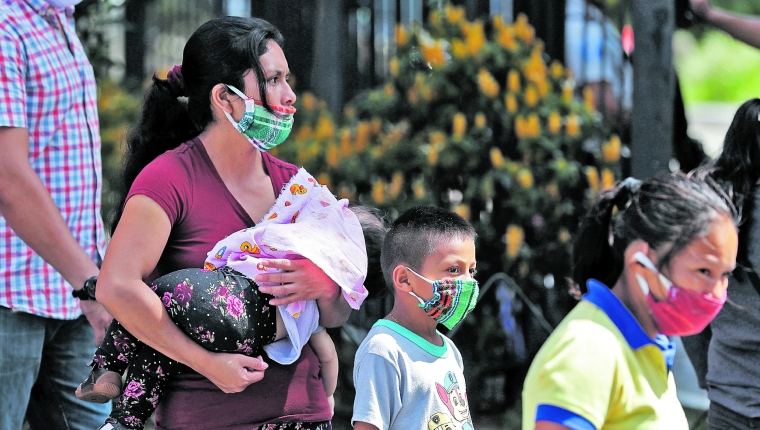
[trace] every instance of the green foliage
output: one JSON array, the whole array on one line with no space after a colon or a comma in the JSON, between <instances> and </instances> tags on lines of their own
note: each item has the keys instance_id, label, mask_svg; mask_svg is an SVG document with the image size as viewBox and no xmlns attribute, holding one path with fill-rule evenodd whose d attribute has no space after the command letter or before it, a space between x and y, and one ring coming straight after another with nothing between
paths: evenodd
<instances>
[{"instance_id":1,"label":"green foliage","mask_svg":"<svg viewBox=\"0 0 760 430\"><path fill-rule=\"evenodd\" d=\"M535 39L533 30L523 15L512 26L502 22L499 16L487 23L466 21L462 7L447 6L431 12L428 24L396 28L396 56L390 61L390 76L384 85L360 94L344 110L343 117L336 120L313 95L305 94L299 98L295 129L290 142L275 149L278 156L305 167L336 194L354 203L381 207L393 215L411 205L430 204L451 208L470 220L479 232L478 257L480 273L508 272L526 289L543 287L547 276L553 277L558 289L567 290L565 280L569 272L570 240L589 202L601 188L612 186L619 173L620 139L606 135L589 93L585 101L574 99L569 74L557 61L547 65L542 42Z\"/></svg>"},{"instance_id":2,"label":"green foliage","mask_svg":"<svg viewBox=\"0 0 760 430\"><path fill-rule=\"evenodd\" d=\"M760 68L760 51L743 43L720 31L710 30L698 41L687 32L679 32L676 36L677 51L676 63L685 104L708 101L725 102L740 102L760 95L760 76L757 72Z\"/></svg>"}]
</instances>

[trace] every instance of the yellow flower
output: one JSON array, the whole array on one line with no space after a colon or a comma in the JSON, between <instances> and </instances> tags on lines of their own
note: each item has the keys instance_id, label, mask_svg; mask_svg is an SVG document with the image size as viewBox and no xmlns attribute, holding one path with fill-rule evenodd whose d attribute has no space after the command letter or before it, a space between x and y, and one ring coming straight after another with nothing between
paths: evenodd
<instances>
[{"instance_id":1,"label":"yellow flower","mask_svg":"<svg viewBox=\"0 0 760 430\"><path fill-rule=\"evenodd\" d=\"M385 96L392 97L395 92L395 87L393 83L388 83L384 86L384 90L383 91Z\"/></svg>"},{"instance_id":2,"label":"yellow flower","mask_svg":"<svg viewBox=\"0 0 760 430\"><path fill-rule=\"evenodd\" d=\"M528 116L527 123L527 127L528 131L526 137L531 137L536 138L540 136L541 132L540 120L537 114L533 113Z\"/></svg>"},{"instance_id":3,"label":"yellow flower","mask_svg":"<svg viewBox=\"0 0 760 430\"><path fill-rule=\"evenodd\" d=\"M338 150L337 146L333 144L329 144L327 148L326 160L328 167L334 168L338 166L340 159Z\"/></svg>"},{"instance_id":4,"label":"yellow flower","mask_svg":"<svg viewBox=\"0 0 760 430\"><path fill-rule=\"evenodd\" d=\"M434 166L437 164L439 152L439 147L440 146L432 144L428 146L427 159L428 163L430 166Z\"/></svg>"},{"instance_id":5,"label":"yellow flower","mask_svg":"<svg viewBox=\"0 0 760 430\"><path fill-rule=\"evenodd\" d=\"M520 73L516 70L510 70L508 73L507 83L507 87L510 92L519 92L521 87L520 82Z\"/></svg>"},{"instance_id":6,"label":"yellow flower","mask_svg":"<svg viewBox=\"0 0 760 430\"><path fill-rule=\"evenodd\" d=\"M505 163L505 160L499 148L495 147L492 147L489 154L490 155L490 159L493 167L498 168L502 167Z\"/></svg>"},{"instance_id":7,"label":"yellow flower","mask_svg":"<svg viewBox=\"0 0 760 430\"><path fill-rule=\"evenodd\" d=\"M543 45L539 42L534 47L527 63L523 67L524 72L527 80L536 81L546 78L546 65L543 59Z\"/></svg>"},{"instance_id":8,"label":"yellow flower","mask_svg":"<svg viewBox=\"0 0 760 430\"><path fill-rule=\"evenodd\" d=\"M356 152L361 153L366 149L369 138L370 132L370 125L367 121L362 121L357 125L356 132L356 139L355 148Z\"/></svg>"},{"instance_id":9,"label":"yellow flower","mask_svg":"<svg viewBox=\"0 0 760 430\"><path fill-rule=\"evenodd\" d=\"M615 178L613 172L607 168L602 169L602 190L606 190L615 187Z\"/></svg>"},{"instance_id":10,"label":"yellow flower","mask_svg":"<svg viewBox=\"0 0 760 430\"><path fill-rule=\"evenodd\" d=\"M561 128L561 118L560 114L556 111L552 111L548 118L548 127L551 134L555 135L559 133Z\"/></svg>"},{"instance_id":11,"label":"yellow flower","mask_svg":"<svg viewBox=\"0 0 760 430\"><path fill-rule=\"evenodd\" d=\"M404 177L403 173L399 171L395 171L392 176L391 182L389 186L389 193L390 198L396 198L399 194L403 186L404 182Z\"/></svg>"},{"instance_id":12,"label":"yellow flower","mask_svg":"<svg viewBox=\"0 0 760 430\"><path fill-rule=\"evenodd\" d=\"M481 112L478 112L475 117L475 119L474 124L476 128L482 128L486 127L486 124L487 120L485 114Z\"/></svg>"},{"instance_id":13,"label":"yellow flower","mask_svg":"<svg viewBox=\"0 0 760 430\"><path fill-rule=\"evenodd\" d=\"M459 6L445 5L444 12L446 16L446 20L451 24L455 24L463 21L465 17L465 11L464 7Z\"/></svg>"},{"instance_id":14,"label":"yellow flower","mask_svg":"<svg viewBox=\"0 0 760 430\"><path fill-rule=\"evenodd\" d=\"M419 200L422 200L425 196L426 195L425 184L424 180L418 180L416 181L415 181L412 188L413 188L414 197Z\"/></svg>"},{"instance_id":15,"label":"yellow flower","mask_svg":"<svg viewBox=\"0 0 760 430\"><path fill-rule=\"evenodd\" d=\"M454 38L451 43L452 45L452 53L456 58L463 59L468 57L469 53L468 48L465 42L460 39Z\"/></svg>"},{"instance_id":16,"label":"yellow flower","mask_svg":"<svg viewBox=\"0 0 760 430\"><path fill-rule=\"evenodd\" d=\"M593 166L586 166L585 171L586 177L589 184L589 188L595 193L599 191L599 174L597 169Z\"/></svg>"},{"instance_id":17,"label":"yellow flower","mask_svg":"<svg viewBox=\"0 0 760 430\"><path fill-rule=\"evenodd\" d=\"M446 135L444 132L438 131L434 131L430 133L430 144L434 146L438 146L443 145L446 141Z\"/></svg>"},{"instance_id":18,"label":"yellow flower","mask_svg":"<svg viewBox=\"0 0 760 430\"><path fill-rule=\"evenodd\" d=\"M524 188L532 188L534 183L534 179L531 171L527 168L523 168L518 172L517 179L518 183Z\"/></svg>"},{"instance_id":19,"label":"yellow flower","mask_svg":"<svg viewBox=\"0 0 760 430\"><path fill-rule=\"evenodd\" d=\"M456 205L453 210L456 213L466 220L470 221L470 206L466 204L462 203Z\"/></svg>"},{"instance_id":20,"label":"yellow flower","mask_svg":"<svg viewBox=\"0 0 760 430\"><path fill-rule=\"evenodd\" d=\"M515 39L515 34L513 28L510 26L505 26L498 29L497 42L503 47L511 51L515 51L518 47L518 43Z\"/></svg>"},{"instance_id":21,"label":"yellow flower","mask_svg":"<svg viewBox=\"0 0 760 430\"><path fill-rule=\"evenodd\" d=\"M340 155L345 158L353 154L354 150L351 140L351 131L347 128L342 128L340 135L341 136L340 143Z\"/></svg>"},{"instance_id":22,"label":"yellow flower","mask_svg":"<svg viewBox=\"0 0 760 430\"><path fill-rule=\"evenodd\" d=\"M579 134L580 130L579 118L575 114L571 114L567 116L566 125L566 132L569 137L574 137Z\"/></svg>"},{"instance_id":23,"label":"yellow flower","mask_svg":"<svg viewBox=\"0 0 760 430\"><path fill-rule=\"evenodd\" d=\"M526 105L530 107L534 107L538 101L538 94L536 89L534 85L530 84L526 89L524 94L525 100Z\"/></svg>"},{"instance_id":24,"label":"yellow flower","mask_svg":"<svg viewBox=\"0 0 760 430\"><path fill-rule=\"evenodd\" d=\"M515 119L515 133L518 138L521 138L526 137L527 131L527 127L526 120L522 115L518 115Z\"/></svg>"},{"instance_id":25,"label":"yellow flower","mask_svg":"<svg viewBox=\"0 0 760 430\"><path fill-rule=\"evenodd\" d=\"M515 35L522 40L527 44L533 43L535 37L535 33L534 29L528 22L527 16L523 13L520 13L518 16L514 26Z\"/></svg>"},{"instance_id":26,"label":"yellow flower","mask_svg":"<svg viewBox=\"0 0 760 430\"><path fill-rule=\"evenodd\" d=\"M556 80L562 78L564 71L562 64L559 61L555 60L550 64L551 76Z\"/></svg>"},{"instance_id":27,"label":"yellow flower","mask_svg":"<svg viewBox=\"0 0 760 430\"><path fill-rule=\"evenodd\" d=\"M460 112L454 114L452 121L452 137L456 140L460 140L464 135L466 131L467 127L467 120L464 114Z\"/></svg>"},{"instance_id":28,"label":"yellow flower","mask_svg":"<svg viewBox=\"0 0 760 430\"><path fill-rule=\"evenodd\" d=\"M513 93L508 93L505 97L505 102L506 108L508 113L513 114L517 111L518 107L518 104L517 99Z\"/></svg>"},{"instance_id":29,"label":"yellow flower","mask_svg":"<svg viewBox=\"0 0 760 430\"><path fill-rule=\"evenodd\" d=\"M440 22L440 14L439 10L435 9L437 10L432 10L429 14L428 19L431 25L437 26Z\"/></svg>"},{"instance_id":30,"label":"yellow flower","mask_svg":"<svg viewBox=\"0 0 760 430\"><path fill-rule=\"evenodd\" d=\"M315 135L316 140L323 140L332 137L336 132L334 124L330 118L326 116L322 116L318 119Z\"/></svg>"},{"instance_id":31,"label":"yellow flower","mask_svg":"<svg viewBox=\"0 0 760 430\"><path fill-rule=\"evenodd\" d=\"M619 137L615 134L613 134L608 141L602 144L602 153L604 161L609 162L616 162L620 159L621 149L621 141Z\"/></svg>"},{"instance_id":32,"label":"yellow flower","mask_svg":"<svg viewBox=\"0 0 760 430\"><path fill-rule=\"evenodd\" d=\"M317 102L316 98L312 93L308 92L306 92L301 96L301 100L303 108L309 111L314 110L316 107Z\"/></svg>"},{"instance_id":33,"label":"yellow flower","mask_svg":"<svg viewBox=\"0 0 760 430\"><path fill-rule=\"evenodd\" d=\"M524 241L524 233L523 229L519 226L512 224L510 224L507 228L505 235L506 249L506 253L507 257L511 259L516 257Z\"/></svg>"},{"instance_id":34,"label":"yellow flower","mask_svg":"<svg viewBox=\"0 0 760 430\"><path fill-rule=\"evenodd\" d=\"M379 204L385 202L385 184L382 180L378 180L373 183L372 189L372 197L375 203Z\"/></svg>"},{"instance_id":35,"label":"yellow flower","mask_svg":"<svg viewBox=\"0 0 760 430\"><path fill-rule=\"evenodd\" d=\"M444 65L446 61L445 58L445 53L442 46L440 41L436 41L432 44L422 43L420 46L422 53L424 59L433 67L438 67Z\"/></svg>"},{"instance_id":36,"label":"yellow flower","mask_svg":"<svg viewBox=\"0 0 760 430\"><path fill-rule=\"evenodd\" d=\"M476 21L470 25L466 34L466 43L470 54L474 55L478 53L486 43L486 39L483 27L483 23L480 21Z\"/></svg>"},{"instance_id":37,"label":"yellow flower","mask_svg":"<svg viewBox=\"0 0 760 430\"><path fill-rule=\"evenodd\" d=\"M498 14L496 14L492 16L492 24L493 28L498 29L502 29L504 26L504 21L502 16Z\"/></svg>"},{"instance_id":38,"label":"yellow flower","mask_svg":"<svg viewBox=\"0 0 760 430\"><path fill-rule=\"evenodd\" d=\"M571 236L569 232L566 228L561 228L558 233L558 239L561 243L565 244L569 242L571 238Z\"/></svg>"},{"instance_id":39,"label":"yellow flower","mask_svg":"<svg viewBox=\"0 0 760 430\"><path fill-rule=\"evenodd\" d=\"M405 27L401 24L397 24L395 29L396 37L396 42L398 46L405 46L408 41L408 36Z\"/></svg>"},{"instance_id":40,"label":"yellow flower","mask_svg":"<svg viewBox=\"0 0 760 430\"><path fill-rule=\"evenodd\" d=\"M389 70L391 77L395 77L394 78L398 76L399 68L399 61L397 57L393 57L390 59L389 66Z\"/></svg>"},{"instance_id":41,"label":"yellow flower","mask_svg":"<svg viewBox=\"0 0 760 430\"><path fill-rule=\"evenodd\" d=\"M480 69L478 76L478 81L479 87L482 93L488 97L493 98L497 96L500 90L500 86L494 77L485 69Z\"/></svg>"},{"instance_id":42,"label":"yellow flower","mask_svg":"<svg viewBox=\"0 0 760 430\"><path fill-rule=\"evenodd\" d=\"M326 172L322 172L317 176L317 180L319 184L326 186L329 188L331 187L331 182L330 177Z\"/></svg>"},{"instance_id":43,"label":"yellow flower","mask_svg":"<svg viewBox=\"0 0 760 430\"><path fill-rule=\"evenodd\" d=\"M562 87L562 100L565 105L569 105L572 101L573 97L573 89L572 85L566 83Z\"/></svg>"},{"instance_id":44,"label":"yellow flower","mask_svg":"<svg viewBox=\"0 0 760 430\"><path fill-rule=\"evenodd\" d=\"M588 86L583 87L583 93L584 103L588 111L592 112L596 110L595 102L595 98L593 90Z\"/></svg>"},{"instance_id":45,"label":"yellow flower","mask_svg":"<svg viewBox=\"0 0 760 430\"><path fill-rule=\"evenodd\" d=\"M377 135L380 131L382 127L382 119L378 117L373 117L371 121L371 131L373 135Z\"/></svg>"},{"instance_id":46,"label":"yellow flower","mask_svg":"<svg viewBox=\"0 0 760 430\"><path fill-rule=\"evenodd\" d=\"M548 80L544 78L545 79L540 79L534 82L534 83L536 87L539 98L541 99L545 98L548 94L550 88Z\"/></svg>"}]
</instances>

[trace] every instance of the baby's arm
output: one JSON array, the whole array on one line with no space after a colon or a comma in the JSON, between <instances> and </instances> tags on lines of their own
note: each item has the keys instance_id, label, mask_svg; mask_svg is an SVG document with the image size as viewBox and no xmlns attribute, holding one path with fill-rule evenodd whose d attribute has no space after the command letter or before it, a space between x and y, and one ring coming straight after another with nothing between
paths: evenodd
<instances>
[{"instance_id":1,"label":"baby's arm","mask_svg":"<svg viewBox=\"0 0 760 430\"><path fill-rule=\"evenodd\" d=\"M314 351L320 362L321 367L320 374L323 381L325 392L330 403L331 409L335 408L333 395L337 386L338 370L339 370L337 353L333 342L326 330L323 329L312 334L309 340L309 343Z\"/></svg>"}]
</instances>

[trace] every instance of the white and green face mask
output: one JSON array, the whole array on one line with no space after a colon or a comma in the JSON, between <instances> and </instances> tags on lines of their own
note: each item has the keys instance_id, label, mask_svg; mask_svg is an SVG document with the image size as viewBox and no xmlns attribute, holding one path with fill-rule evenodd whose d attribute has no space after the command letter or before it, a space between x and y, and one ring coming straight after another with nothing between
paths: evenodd
<instances>
[{"instance_id":1,"label":"white and green face mask","mask_svg":"<svg viewBox=\"0 0 760 430\"><path fill-rule=\"evenodd\" d=\"M287 106L271 106L275 112L271 113L265 109L261 103L249 97L233 86L227 84L227 87L244 100L246 105L246 109L240 121L235 121L229 113L223 112L232 125L248 139L254 147L263 152L270 150L284 141L288 136L292 128L295 108Z\"/></svg>"},{"instance_id":2,"label":"white and green face mask","mask_svg":"<svg viewBox=\"0 0 760 430\"><path fill-rule=\"evenodd\" d=\"M408 292L420 302L418 306L423 309L431 317L449 329L453 329L459 323L475 308L479 294L478 282L473 279L451 278L436 280L431 280L419 274L410 268L406 267L409 271L432 285L433 296L430 300L426 301L412 291Z\"/></svg>"}]
</instances>

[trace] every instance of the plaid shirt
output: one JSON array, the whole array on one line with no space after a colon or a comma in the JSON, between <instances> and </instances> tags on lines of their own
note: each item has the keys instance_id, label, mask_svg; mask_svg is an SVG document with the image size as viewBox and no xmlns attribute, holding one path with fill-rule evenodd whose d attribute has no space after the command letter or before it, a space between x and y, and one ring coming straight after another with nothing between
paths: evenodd
<instances>
[{"instance_id":1,"label":"plaid shirt","mask_svg":"<svg viewBox=\"0 0 760 430\"><path fill-rule=\"evenodd\" d=\"M55 9L42 0L0 0L0 122L0 126L27 128L29 135L29 163L48 190L74 237L93 260L99 264L105 242L100 209L101 183L101 147L96 100L96 87L93 71L74 29L73 8ZM72 319L81 315L78 300L71 296L72 287L56 271L15 235L0 213L0 306L51 318ZM68 41L62 36L57 17L61 20Z\"/></svg>"}]
</instances>

